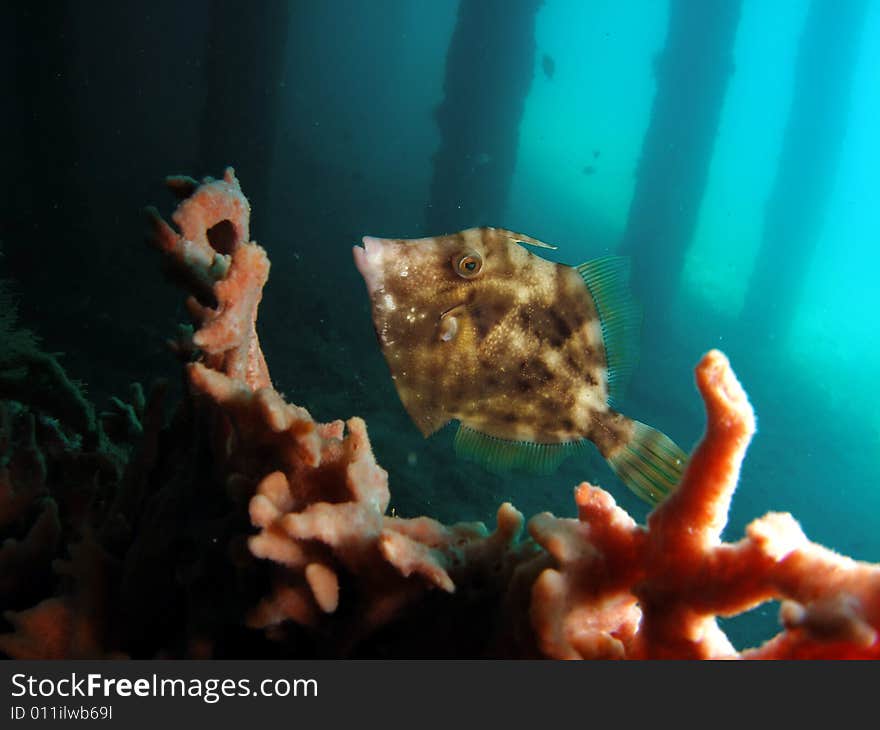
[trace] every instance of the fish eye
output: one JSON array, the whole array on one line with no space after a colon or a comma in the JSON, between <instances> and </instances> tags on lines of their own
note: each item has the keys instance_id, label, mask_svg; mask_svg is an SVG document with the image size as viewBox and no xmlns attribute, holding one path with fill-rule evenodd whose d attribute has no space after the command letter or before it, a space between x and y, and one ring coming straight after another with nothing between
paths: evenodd
<instances>
[{"instance_id":1,"label":"fish eye","mask_svg":"<svg viewBox=\"0 0 880 730\"><path fill-rule=\"evenodd\" d=\"M482 258L479 253L472 251L468 251L453 258L453 266L456 273L463 278L473 278L480 273L482 266Z\"/></svg>"}]
</instances>

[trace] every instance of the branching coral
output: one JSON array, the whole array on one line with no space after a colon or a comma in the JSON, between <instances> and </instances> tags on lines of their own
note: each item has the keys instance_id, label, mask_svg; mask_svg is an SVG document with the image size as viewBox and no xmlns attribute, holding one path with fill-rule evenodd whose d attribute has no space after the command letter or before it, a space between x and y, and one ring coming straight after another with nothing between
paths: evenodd
<instances>
[{"instance_id":1,"label":"branching coral","mask_svg":"<svg viewBox=\"0 0 880 730\"><path fill-rule=\"evenodd\" d=\"M124 551L132 539L131 531L144 498L140 491L151 466L159 421L156 416L158 387L148 399L136 398L133 405L117 400L118 417L142 443L135 455L110 441L102 427L117 418L117 413L102 414L94 432L96 444L90 446L81 434L68 434L58 422L15 401L0 401L0 532L5 538L0 549L0 606L12 632L0 636L0 652L16 658L89 658L119 655L115 633L119 630L118 611L119 560L111 553L121 545Z\"/></svg>"},{"instance_id":2,"label":"branching coral","mask_svg":"<svg viewBox=\"0 0 880 730\"><path fill-rule=\"evenodd\" d=\"M155 239L171 274L187 288L194 329L173 344L184 359L190 393L167 426L163 424L161 386L147 398L139 391L93 428L98 445L106 441L102 426L141 442L119 466L120 450L84 450L52 421L35 415L25 406L0 402L0 529L12 537L0 549L0 593L11 632L0 636L0 650L13 657L170 656L539 656L561 658L879 657L880 566L852 561L807 540L790 514L769 514L751 523L741 541L726 544L721 537L755 419L747 399L722 353L709 352L697 366L697 386L707 406L707 427L676 491L640 526L603 490L584 483L575 490L578 520L537 514L528 524L529 539L520 540L524 517L508 504L501 505L494 533L479 523L448 526L426 517L408 519L386 514L390 498L388 475L376 462L361 418L322 424L273 389L254 324L270 265L264 250L248 240L250 208L231 169L222 180L171 178L170 185L182 200L173 216L178 232L152 211ZM782 632L762 646L738 653L716 621L774 598L782 600ZM22 566L41 565L43 594L23 591ZM82 491L61 489L49 475L60 470L93 485Z\"/></svg>"},{"instance_id":3,"label":"branching coral","mask_svg":"<svg viewBox=\"0 0 880 730\"><path fill-rule=\"evenodd\" d=\"M741 654L747 658L847 657L880 658L880 566L856 562L808 541L791 514L771 513L749 524L745 538L733 544L720 541L740 467L756 423L752 409L725 356L714 350L704 357L696 369L697 386L706 404L708 422L705 436L692 455L678 489L649 516L646 528L639 526L602 490L584 483L575 491L580 520L561 520L548 515L537 515L528 526L533 537L554 557L557 567L545 570L535 583L532 596L532 619L544 655L562 658L609 656L640 658L725 658L739 655L716 622L716 616L736 615L772 598L782 598L784 631L765 645Z\"/></svg>"},{"instance_id":4,"label":"branching coral","mask_svg":"<svg viewBox=\"0 0 880 730\"><path fill-rule=\"evenodd\" d=\"M50 590L50 596L27 609L3 611L14 632L0 636L0 651L17 658L104 657L102 639L109 626L103 566L113 561L90 533L90 520L106 510L101 505L106 496L101 482L118 479L117 451L86 451L62 432L58 424L28 410L24 405L0 401L0 531L7 536L0 548L0 605L5 609L20 609ZM63 586L58 596L51 594ZM99 441L106 441L98 430Z\"/></svg>"},{"instance_id":5,"label":"branching coral","mask_svg":"<svg viewBox=\"0 0 880 730\"><path fill-rule=\"evenodd\" d=\"M75 428L94 442L96 435L96 423L92 406L84 397L78 383L70 380L56 357L40 348L38 338L30 331L19 324L16 303L11 283L0 278L0 399L26 401Z\"/></svg>"},{"instance_id":6,"label":"branching coral","mask_svg":"<svg viewBox=\"0 0 880 730\"><path fill-rule=\"evenodd\" d=\"M272 471L261 477L249 507L252 523L261 531L249 541L251 553L279 564L273 592L250 613L250 626L271 626L287 619L312 627L340 606L340 574L350 578L345 590L358 605L356 635L366 634L391 619L428 587L454 592L457 566L485 572L487 564L503 565L505 579L517 570L511 593L537 575L531 590L530 616L540 652L545 656L716 657L737 654L714 617L739 613L773 597L787 599L783 612L786 632L749 656L864 653L876 652L877 567L854 564L808 542L790 515L769 515L751 524L745 539L731 546L720 541L742 460L754 429L753 410L723 355L711 351L697 367L697 384L707 406L707 434L692 456L678 490L649 516L647 529L636 525L603 490L584 484L576 492L579 522L540 514L529 523L530 534L548 553L529 558L529 550L513 548L523 519L507 504L500 509L498 531L488 539L482 526L461 525L447 528L427 518L404 520L383 516L389 501L386 473L375 464L362 420L349 420L347 436L341 422L318 426L303 409L286 404L273 389L235 380L235 371L222 375L199 364L190 366L191 383L232 418L238 439L230 452L271 454ZM232 267L214 289L222 312L247 312L233 332L252 332L257 295L250 288L263 285L261 258L255 277L234 271L241 261L232 247ZM237 346L260 364L254 353L255 334ZM206 241L203 230L190 230L194 240ZM246 221L231 226L246 235ZM182 206L175 215L184 217L190 209ZM227 171L226 184L236 183Z\"/></svg>"},{"instance_id":7,"label":"branching coral","mask_svg":"<svg viewBox=\"0 0 880 730\"><path fill-rule=\"evenodd\" d=\"M163 252L169 273L192 291L187 305L198 329L190 344L202 350L205 365L244 382L253 389L271 385L255 327L258 307L269 271L269 262L264 249L249 240L250 207L230 167L222 180L207 180L201 185L187 177L169 177L168 185L182 200L172 218L181 231L176 233L152 207L148 209L155 230L154 243Z\"/></svg>"},{"instance_id":8,"label":"branching coral","mask_svg":"<svg viewBox=\"0 0 880 730\"><path fill-rule=\"evenodd\" d=\"M260 532L247 543L253 556L277 562L272 591L248 615L247 624L256 628L273 627L287 620L312 627L331 620L342 602L346 604L345 642L352 643L392 620L431 587L452 593L456 585L453 576L474 570L474 563L493 566L496 576L509 573L523 549L516 546L523 519L510 505L501 506L497 531L490 536L482 524L461 524L448 527L428 518L406 519L384 516L390 500L387 473L376 464L362 419L317 424L305 409L285 403L271 385L255 331L256 310L268 272L266 252L247 240L249 209L232 171L228 169L222 181L208 180L201 186L173 178L173 188L190 193L172 216L182 233L177 234L153 212L157 244L192 293L188 303L197 327L191 342L205 355L187 368L193 392L216 405L222 446L234 484L249 497L249 515ZM220 247L210 232L219 227L228 232ZM211 308L199 303L196 298L217 303Z\"/></svg>"},{"instance_id":9,"label":"branching coral","mask_svg":"<svg viewBox=\"0 0 880 730\"><path fill-rule=\"evenodd\" d=\"M91 535L70 547L71 559L57 561L55 568L60 575L70 580L72 587L62 595L49 598L26 610L7 615L15 632L0 636L0 650L13 657L23 659L96 658L121 658L122 654L108 651L106 647L113 644L110 636L115 624L108 612L114 606L107 593L110 582L109 575L117 568L111 558Z\"/></svg>"}]
</instances>

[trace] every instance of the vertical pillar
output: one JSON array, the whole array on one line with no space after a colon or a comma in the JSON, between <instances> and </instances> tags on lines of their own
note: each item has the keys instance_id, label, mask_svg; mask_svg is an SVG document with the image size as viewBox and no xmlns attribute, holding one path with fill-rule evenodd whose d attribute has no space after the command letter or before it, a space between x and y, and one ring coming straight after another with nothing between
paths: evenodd
<instances>
[{"instance_id":1,"label":"vertical pillar","mask_svg":"<svg viewBox=\"0 0 880 730\"><path fill-rule=\"evenodd\" d=\"M762 240L748 289L743 317L755 327L752 337L781 340L795 313L822 225L828 198L832 190L844 137L849 107L851 80L867 5L866 0L813 0L808 12L797 56L791 105L774 185L767 202Z\"/></svg>"},{"instance_id":2,"label":"vertical pillar","mask_svg":"<svg viewBox=\"0 0 880 730\"><path fill-rule=\"evenodd\" d=\"M742 0L671 0L667 41L656 61L656 93L636 175L635 188L621 250L633 258L634 285L637 298L645 305L647 322L661 319L672 298L694 230L706 182L723 104L733 66L732 55Z\"/></svg>"},{"instance_id":3,"label":"vertical pillar","mask_svg":"<svg viewBox=\"0 0 880 730\"><path fill-rule=\"evenodd\" d=\"M434 157L434 171L426 217L427 231L433 235L476 225L503 225L502 216L515 166L520 124L526 98L531 87L535 60L535 16L543 0L461 0L456 25L447 54L444 98L435 113L442 140Z\"/></svg>"}]
</instances>

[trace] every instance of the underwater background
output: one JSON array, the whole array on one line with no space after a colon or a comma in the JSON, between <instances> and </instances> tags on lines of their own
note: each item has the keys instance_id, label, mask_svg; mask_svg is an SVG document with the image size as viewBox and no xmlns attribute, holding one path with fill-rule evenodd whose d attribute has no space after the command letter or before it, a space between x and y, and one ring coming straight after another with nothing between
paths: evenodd
<instances>
[{"instance_id":1,"label":"underwater background","mask_svg":"<svg viewBox=\"0 0 880 730\"><path fill-rule=\"evenodd\" d=\"M425 441L402 409L374 335L367 294L350 252L363 235L413 238L485 224L513 229L559 246L545 257L571 264L618 252L633 257L633 289L644 310L641 356L621 411L661 429L687 450L699 439L705 421L691 373L702 352L715 347L727 353L758 414L758 431L746 459L724 537L735 541L751 519L769 510L791 511L812 539L858 559L879 561L880 350L875 319L880 307L880 218L876 203L880 172L880 3L863 0L460 0L333 0L302 2L6 2L0 4L0 84L4 93L0 276L16 289L20 317L99 405L137 381L180 377L164 343L186 314L171 286L158 277L156 254L145 245L144 205L173 206L161 183L167 174L219 175L232 164L253 209L251 236L268 251L273 266L259 315L260 338L278 390L320 420L364 416L378 461L391 474L392 506L398 515L493 522L498 503L508 500L525 513L575 514L571 488L583 480L602 485L640 521L649 510L620 483L597 453L567 461L553 476L496 475L454 457L451 426ZM777 628L777 607L768 603L726 627L737 646L757 643Z\"/></svg>"}]
</instances>

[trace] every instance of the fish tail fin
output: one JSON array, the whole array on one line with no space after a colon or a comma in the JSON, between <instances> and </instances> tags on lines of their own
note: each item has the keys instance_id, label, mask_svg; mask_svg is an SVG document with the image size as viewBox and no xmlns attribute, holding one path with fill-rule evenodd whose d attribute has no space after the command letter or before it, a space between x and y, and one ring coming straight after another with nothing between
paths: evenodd
<instances>
[{"instance_id":1,"label":"fish tail fin","mask_svg":"<svg viewBox=\"0 0 880 730\"><path fill-rule=\"evenodd\" d=\"M641 422L631 421L634 427L630 439L617 445L605 458L615 473L631 491L650 504L658 504L679 484L688 455L663 433Z\"/></svg>"}]
</instances>

